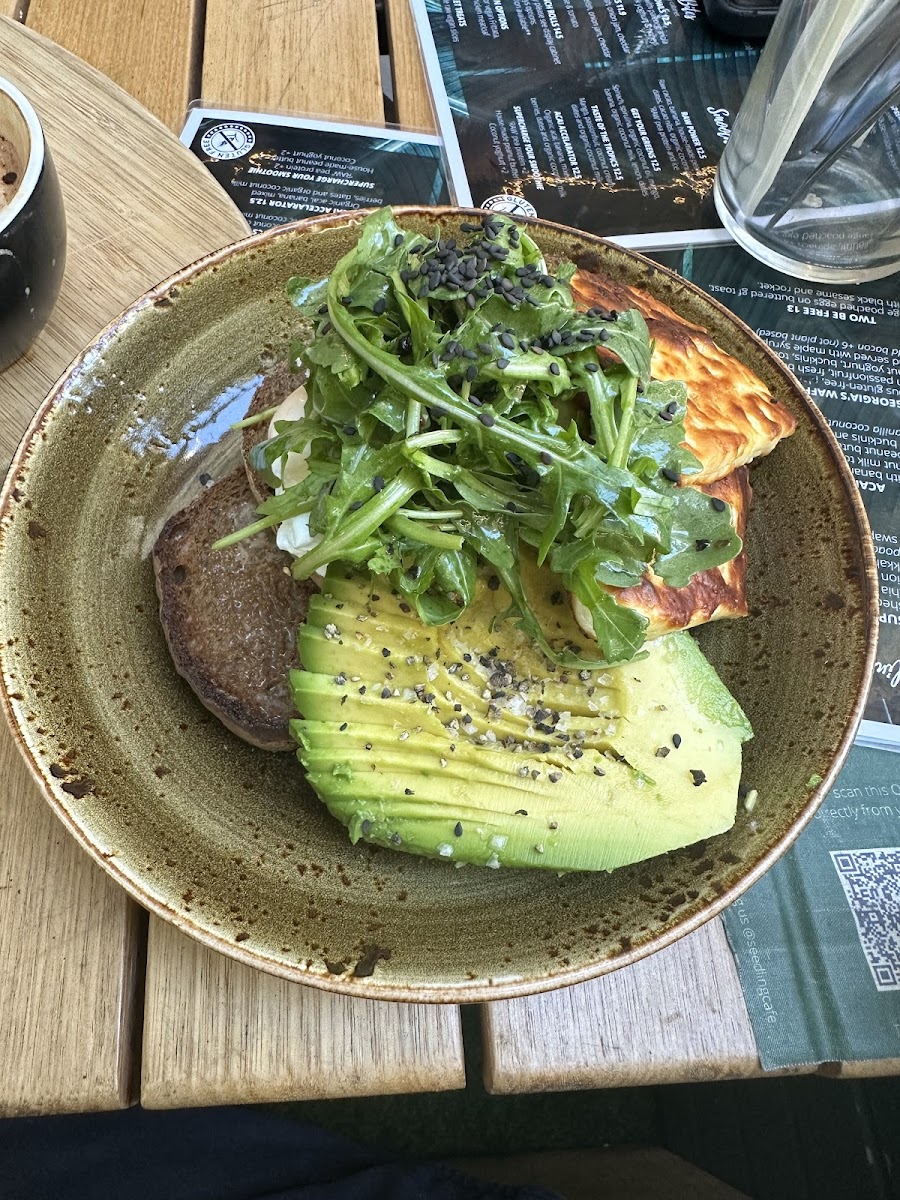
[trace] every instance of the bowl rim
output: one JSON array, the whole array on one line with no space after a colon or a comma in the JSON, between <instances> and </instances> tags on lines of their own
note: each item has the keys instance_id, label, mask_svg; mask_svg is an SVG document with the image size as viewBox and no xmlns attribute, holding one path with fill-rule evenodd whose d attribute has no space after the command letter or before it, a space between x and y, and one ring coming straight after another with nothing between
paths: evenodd
<instances>
[{"instance_id":1,"label":"bowl rim","mask_svg":"<svg viewBox=\"0 0 900 1200\"><path fill-rule=\"evenodd\" d=\"M827 448L847 496L864 565L859 584L864 609L867 646L862 675L847 724L828 769L785 834L738 879L701 910L674 922L647 940L619 954L530 979L464 980L448 985L378 983L378 974L358 979L348 975L320 974L270 958L201 925L147 890L141 880L126 872L115 858L107 857L75 818L59 792L58 784L32 752L22 724L17 720L6 679L6 646L0 638L0 701L13 738L43 796L80 846L141 906L206 946L254 969L329 992L366 999L413 1003L479 1003L534 995L585 982L638 962L690 934L735 902L788 850L815 814L843 766L864 711L877 651L878 615L878 577L871 527L852 472L826 419L788 366L749 326L699 286L637 252L566 225L537 218L516 218L517 223L551 230L586 242L585 248L598 247L635 260L704 300L763 353L789 390L802 403ZM127 306L83 349L53 386L29 424L12 459L0 495L0 531L8 521L18 477L37 446L43 425L80 371L147 308L173 297L185 282L236 255L279 239L333 227L359 224L375 210L370 208L320 215L253 234L207 254L176 271ZM394 205L397 218L484 218L483 209L452 206ZM0 562L4 555L5 539L0 536Z\"/></svg>"}]
</instances>

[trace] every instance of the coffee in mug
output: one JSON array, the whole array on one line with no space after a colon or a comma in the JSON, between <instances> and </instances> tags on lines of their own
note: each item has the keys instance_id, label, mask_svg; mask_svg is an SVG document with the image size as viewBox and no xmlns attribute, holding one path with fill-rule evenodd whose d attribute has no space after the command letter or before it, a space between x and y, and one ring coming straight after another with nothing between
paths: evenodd
<instances>
[{"instance_id":1,"label":"coffee in mug","mask_svg":"<svg viewBox=\"0 0 900 1200\"><path fill-rule=\"evenodd\" d=\"M9 204L17 191L21 173L19 158L14 146L7 138L0 134L0 209Z\"/></svg>"}]
</instances>

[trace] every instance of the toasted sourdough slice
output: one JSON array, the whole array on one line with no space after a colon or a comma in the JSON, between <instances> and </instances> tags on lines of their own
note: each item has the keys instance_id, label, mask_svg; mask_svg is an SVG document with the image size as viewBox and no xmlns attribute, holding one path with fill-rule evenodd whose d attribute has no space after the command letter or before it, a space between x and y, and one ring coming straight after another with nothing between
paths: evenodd
<instances>
[{"instance_id":1,"label":"toasted sourdough slice","mask_svg":"<svg viewBox=\"0 0 900 1200\"><path fill-rule=\"evenodd\" d=\"M295 748L287 726L294 713L288 683L289 669L298 666L295 631L306 618L310 594L319 590L315 582L295 582L285 570L292 559L278 548L268 531L216 552L211 546L219 538L256 520L255 501L242 468L238 468L170 519L161 532L152 553L163 630L176 668L206 707L239 737L266 750L285 751Z\"/></svg>"},{"instance_id":2,"label":"toasted sourdough slice","mask_svg":"<svg viewBox=\"0 0 900 1200\"><path fill-rule=\"evenodd\" d=\"M246 417L251 417L279 405L302 384L302 376L291 372L286 362L279 362L266 376L253 395ZM270 421L266 419L257 424L245 427L242 433L242 454L248 482L251 490L258 501L262 502L273 494L272 490L262 477L253 469L250 460L251 451L258 444L268 439Z\"/></svg>"},{"instance_id":3,"label":"toasted sourdough slice","mask_svg":"<svg viewBox=\"0 0 900 1200\"><path fill-rule=\"evenodd\" d=\"M747 616L746 591L746 551L742 550L732 561L695 575L685 588L673 588L651 571L637 585L622 589L608 589L619 605L636 610L649 619L645 637L650 639L718 619ZM751 493L748 467L741 467L722 480L700 486L700 491L729 503L737 533L743 540L750 505ZM570 592L570 604L578 625L588 637L595 639L590 611Z\"/></svg>"},{"instance_id":4,"label":"toasted sourdough slice","mask_svg":"<svg viewBox=\"0 0 900 1200\"><path fill-rule=\"evenodd\" d=\"M692 484L707 483L723 478L754 459L768 454L781 439L792 434L797 424L794 416L775 400L763 382L741 362L721 349L703 328L676 314L672 309L645 292L579 269L572 280L573 296L578 307L585 309L595 306L620 311L635 307L644 317L655 344L651 364L652 377L661 380L682 380L687 386L688 402L685 420L686 445L702 463L702 470L691 477Z\"/></svg>"}]
</instances>

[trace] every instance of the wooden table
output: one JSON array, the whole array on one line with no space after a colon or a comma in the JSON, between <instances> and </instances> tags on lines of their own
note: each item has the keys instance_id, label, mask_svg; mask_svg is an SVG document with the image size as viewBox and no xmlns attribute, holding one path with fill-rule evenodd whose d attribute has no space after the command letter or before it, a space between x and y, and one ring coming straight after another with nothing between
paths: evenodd
<instances>
[{"instance_id":1,"label":"wooden table","mask_svg":"<svg viewBox=\"0 0 900 1200\"><path fill-rule=\"evenodd\" d=\"M0 1114L119 1108L139 1100L147 1107L167 1107L451 1089L465 1085L459 1013L454 1007L396 1005L335 997L261 974L209 951L144 913L80 851L49 812L2 730L0 759ZM158 0L150 7L133 0L0 0L1 70L29 93L42 113L64 185L70 219L70 254L65 290L49 327L29 354L0 380L0 448L7 461L34 408L79 347L132 298L185 262L244 234L246 225L208 175L129 95L178 133L189 101L340 117L384 124L376 0L206 0ZM490 1092L516 1092L753 1076L761 1073L752 1031L722 924L717 920L649 960L591 983L539 997L484 1005L485 1081ZM408 0L385 0L387 46L397 116L405 126L434 131ZM891 1064L830 1064L827 1074L883 1073ZM122 160L101 151L97 129L133 148ZM65 47L110 77L127 95L56 47ZM114 202L104 181L116 178Z\"/></svg>"}]
</instances>

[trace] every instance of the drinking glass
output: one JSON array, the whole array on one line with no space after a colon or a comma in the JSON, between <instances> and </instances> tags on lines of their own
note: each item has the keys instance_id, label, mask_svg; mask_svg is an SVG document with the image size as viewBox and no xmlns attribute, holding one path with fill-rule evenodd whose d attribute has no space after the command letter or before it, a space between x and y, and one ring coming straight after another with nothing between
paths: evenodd
<instances>
[{"instance_id":1,"label":"drinking glass","mask_svg":"<svg viewBox=\"0 0 900 1200\"><path fill-rule=\"evenodd\" d=\"M823 282L859 282L888 275L900 269L900 0L784 0L740 109L717 172L714 195L720 219L737 242L765 264L791 275Z\"/></svg>"}]
</instances>

